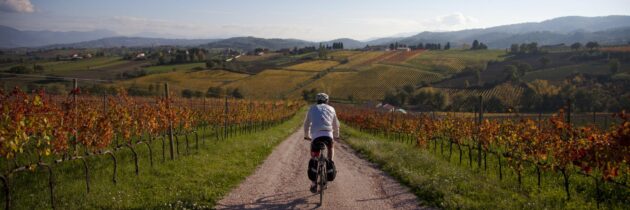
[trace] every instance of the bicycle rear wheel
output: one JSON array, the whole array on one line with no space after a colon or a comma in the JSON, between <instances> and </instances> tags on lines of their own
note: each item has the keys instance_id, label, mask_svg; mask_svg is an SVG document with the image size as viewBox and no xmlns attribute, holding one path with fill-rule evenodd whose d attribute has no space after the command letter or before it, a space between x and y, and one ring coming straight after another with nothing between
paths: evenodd
<instances>
[{"instance_id":1,"label":"bicycle rear wheel","mask_svg":"<svg viewBox=\"0 0 630 210\"><path fill-rule=\"evenodd\" d=\"M320 180L319 179L320 193L320 206L323 205L323 199L325 187L327 179L326 174L326 163L322 161L321 163L320 161L321 167L321 168L319 176Z\"/></svg>"}]
</instances>

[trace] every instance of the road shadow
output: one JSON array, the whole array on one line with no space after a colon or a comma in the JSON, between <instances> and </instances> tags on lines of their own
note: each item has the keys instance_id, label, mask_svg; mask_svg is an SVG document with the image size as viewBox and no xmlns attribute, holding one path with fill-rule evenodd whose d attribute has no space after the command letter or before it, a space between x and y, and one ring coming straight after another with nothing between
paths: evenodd
<instances>
[{"instance_id":1,"label":"road shadow","mask_svg":"<svg viewBox=\"0 0 630 210\"><path fill-rule=\"evenodd\" d=\"M318 194L313 194L307 190L301 191L296 191L271 195L260 198L253 202L229 205L218 204L214 208L221 209L271 209L275 210L286 209L316 209L320 207L318 202L309 202L309 198L314 196L318 196Z\"/></svg>"}]
</instances>

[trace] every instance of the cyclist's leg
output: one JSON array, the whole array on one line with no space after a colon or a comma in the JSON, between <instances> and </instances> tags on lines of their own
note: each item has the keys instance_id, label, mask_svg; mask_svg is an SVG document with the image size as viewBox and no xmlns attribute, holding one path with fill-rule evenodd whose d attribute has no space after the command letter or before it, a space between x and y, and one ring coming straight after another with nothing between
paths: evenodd
<instances>
[{"instance_id":1,"label":"cyclist's leg","mask_svg":"<svg viewBox=\"0 0 630 210\"><path fill-rule=\"evenodd\" d=\"M332 141L328 144L327 145L328 151L328 155L327 153L329 160L333 161L331 160L333 160L334 152L334 145Z\"/></svg>"},{"instance_id":2,"label":"cyclist's leg","mask_svg":"<svg viewBox=\"0 0 630 210\"><path fill-rule=\"evenodd\" d=\"M321 149L319 143L323 140L320 138L316 138L311 141L311 158L316 158L318 157L320 152L321 152ZM317 188L317 179L316 179L312 181L311 189L310 187L311 192L315 193ZM310 168L309 169L310 171Z\"/></svg>"},{"instance_id":3,"label":"cyclist's leg","mask_svg":"<svg viewBox=\"0 0 630 210\"><path fill-rule=\"evenodd\" d=\"M327 148L327 157L329 160L333 160L334 152L334 148L333 139L329 137L326 137L325 140L323 140Z\"/></svg>"}]
</instances>

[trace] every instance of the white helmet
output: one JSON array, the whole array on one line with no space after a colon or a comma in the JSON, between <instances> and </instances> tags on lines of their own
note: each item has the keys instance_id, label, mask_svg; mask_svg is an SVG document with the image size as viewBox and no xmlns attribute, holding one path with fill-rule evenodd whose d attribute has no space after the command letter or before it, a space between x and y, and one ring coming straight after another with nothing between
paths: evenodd
<instances>
[{"instance_id":1,"label":"white helmet","mask_svg":"<svg viewBox=\"0 0 630 210\"><path fill-rule=\"evenodd\" d=\"M329 100L329 96L325 93L318 93L316 96L316 100L318 101L327 102Z\"/></svg>"}]
</instances>

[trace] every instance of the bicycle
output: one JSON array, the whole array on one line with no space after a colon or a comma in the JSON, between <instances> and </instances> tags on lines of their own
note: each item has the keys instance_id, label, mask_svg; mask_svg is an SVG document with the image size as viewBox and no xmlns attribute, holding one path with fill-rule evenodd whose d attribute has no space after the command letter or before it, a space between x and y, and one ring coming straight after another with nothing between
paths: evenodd
<instances>
[{"instance_id":1,"label":"bicycle","mask_svg":"<svg viewBox=\"0 0 630 210\"><path fill-rule=\"evenodd\" d=\"M327 187L327 181L328 183L327 176L327 158L325 154L326 154L327 150L328 149L324 143L318 141L317 146L319 149L320 147L319 154L317 157L317 168L316 179L317 189L320 195L320 206L323 205L323 201L324 191ZM303 139L307 140L311 140L312 139L306 138Z\"/></svg>"},{"instance_id":2,"label":"bicycle","mask_svg":"<svg viewBox=\"0 0 630 210\"><path fill-rule=\"evenodd\" d=\"M320 206L323 205L323 201L324 191L327 187L327 157L323 154L325 154L327 148L326 147L323 143L319 142L318 144L319 148L322 148L317 159L318 160L317 169L317 178L316 178L320 196Z\"/></svg>"}]
</instances>

